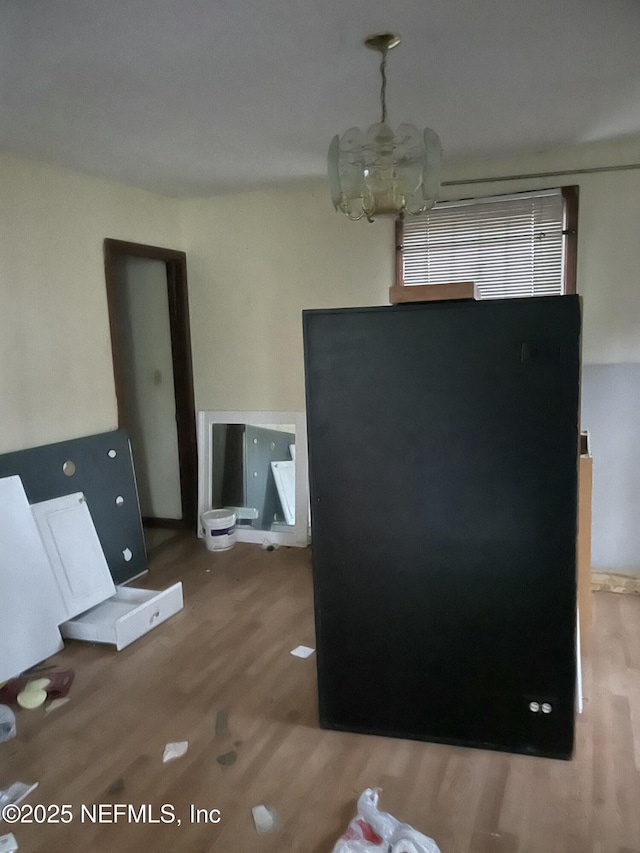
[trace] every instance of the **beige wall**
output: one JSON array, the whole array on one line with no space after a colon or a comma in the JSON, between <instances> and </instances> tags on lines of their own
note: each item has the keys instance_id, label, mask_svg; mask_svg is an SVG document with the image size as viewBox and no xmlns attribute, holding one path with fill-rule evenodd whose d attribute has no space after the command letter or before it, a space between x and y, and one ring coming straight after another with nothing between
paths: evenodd
<instances>
[{"instance_id":1,"label":"beige wall","mask_svg":"<svg viewBox=\"0 0 640 853\"><path fill-rule=\"evenodd\" d=\"M640 170L585 177L581 189L578 280L581 292L584 296L584 361L591 364L640 362Z\"/></svg>"},{"instance_id":2,"label":"beige wall","mask_svg":"<svg viewBox=\"0 0 640 853\"><path fill-rule=\"evenodd\" d=\"M0 182L3 188L0 216L0 452L112 429L116 420L101 242L107 236L187 250L188 259L196 402L200 409L301 410L304 404L301 311L306 308L387 303L387 290L393 278L393 225L389 221L352 223L333 211L324 181L218 198L176 201L0 154ZM639 308L640 224L640 170L476 185L446 190L445 197L487 194L569 183L580 184L579 287L585 298L584 354L586 363L640 362ZM447 179L610 164L631 160L632 148L602 146L579 152L566 151L514 161L471 164L446 174Z\"/></svg>"},{"instance_id":3,"label":"beige wall","mask_svg":"<svg viewBox=\"0 0 640 853\"><path fill-rule=\"evenodd\" d=\"M350 223L332 210L324 180L296 187L180 203L188 258L197 408L206 409L304 409L301 312L305 308L386 304L393 275L393 224L387 221ZM617 372L640 361L640 170L571 174L575 170L637 162L637 147L593 145L579 150L551 152L513 161L471 163L445 173L445 180L468 180L544 172L566 172L536 179L502 180L444 188L442 198L462 198L573 184L579 185L578 289L584 299L584 400L594 396L590 366L596 371L609 364ZM625 437L636 432L633 418L621 423L619 400L599 417L588 408L582 423L591 433L594 456L593 516L593 558L597 566L640 573L640 540L635 538L637 508L628 496L640 494L640 482L631 463L636 457L635 442L610 440L622 430ZM612 514L629 535L616 534L612 544L609 524Z\"/></svg>"},{"instance_id":4,"label":"beige wall","mask_svg":"<svg viewBox=\"0 0 640 853\"><path fill-rule=\"evenodd\" d=\"M394 270L393 222L351 223L332 209L324 181L218 198L175 201L0 153L0 453L114 429L117 423L102 253L103 239L109 237L187 250L196 400L198 409L302 410L304 406L301 311L306 308L386 304ZM443 198L467 197L576 183L580 188L578 287L584 298L584 362L599 371L605 365L640 364L640 170L477 183L444 190ZM589 422L594 448L594 557L598 552L597 519L606 520L605 506L627 520L626 527L633 530L635 511L629 510L628 494L638 494L638 478L614 473L628 470L635 443L616 447L609 460L601 435L610 435L618 420L614 405L600 424ZM465 180L533 172L582 169L636 161L636 145L597 146L551 152L513 161L478 162L447 171L445 180ZM623 568L640 572L640 551ZM618 565L617 554L607 552L600 565Z\"/></svg>"},{"instance_id":5,"label":"beige wall","mask_svg":"<svg viewBox=\"0 0 640 853\"><path fill-rule=\"evenodd\" d=\"M478 193L509 192L563 184L578 184L580 189L578 237L578 289L583 298L582 428L589 430L593 466L592 526L592 564L598 570L640 574L640 535L636 526L640 507L640 470L637 453L637 402L640 398L640 168L635 170L559 176L449 188L447 195L460 197ZM594 145L579 152L558 152L514 162L471 165L464 173L464 179L483 176L516 174L638 163L638 145Z\"/></svg>"},{"instance_id":6,"label":"beige wall","mask_svg":"<svg viewBox=\"0 0 640 853\"><path fill-rule=\"evenodd\" d=\"M0 153L0 415L0 453L109 430L117 426L103 262L103 239L108 237L181 248L175 201Z\"/></svg>"},{"instance_id":7,"label":"beige wall","mask_svg":"<svg viewBox=\"0 0 640 853\"><path fill-rule=\"evenodd\" d=\"M587 364L640 362L640 221L640 170L557 175L544 178L497 181L444 188L443 198L457 198L504 193L575 184L579 187L578 289L584 300L583 359ZM595 144L575 149L564 149L518 159L470 164L448 172L445 181L485 177L595 168L640 162L638 143L612 144Z\"/></svg>"},{"instance_id":8,"label":"beige wall","mask_svg":"<svg viewBox=\"0 0 640 853\"><path fill-rule=\"evenodd\" d=\"M324 183L316 181L290 188L182 202L182 222L188 257L196 404L198 409L279 410L301 410L304 406L304 384L301 313L303 309L388 303L388 291L393 269L393 225L390 221L350 223L334 212Z\"/></svg>"},{"instance_id":9,"label":"beige wall","mask_svg":"<svg viewBox=\"0 0 640 853\"><path fill-rule=\"evenodd\" d=\"M301 318L303 308L386 304L393 275L393 224L387 221L351 223L333 211L324 181L314 181L295 187L207 199L188 200L181 203L183 232L188 255L195 377L196 405L202 409L302 409L304 405ZM494 182L445 188L444 198L478 196L569 184L580 185L578 284L584 299L584 360L588 363L640 362L640 281L640 170ZM471 164L446 173L446 180L598 166L632 161L633 151L622 146L592 146L572 153L564 151L513 161Z\"/></svg>"}]
</instances>

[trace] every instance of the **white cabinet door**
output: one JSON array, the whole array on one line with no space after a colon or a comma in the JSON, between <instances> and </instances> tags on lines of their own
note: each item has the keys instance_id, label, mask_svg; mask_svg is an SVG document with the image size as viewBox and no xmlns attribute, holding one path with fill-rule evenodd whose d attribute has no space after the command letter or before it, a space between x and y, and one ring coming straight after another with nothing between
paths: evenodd
<instances>
[{"instance_id":1,"label":"white cabinet door","mask_svg":"<svg viewBox=\"0 0 640 853\"><path fill-rule=\"evenodd\" d=\"M31 508L64 604L63 616L60 622L69 620L115 594L115 587L84 495L80 492L34 504Z\"/></svg>"}]
</instances>

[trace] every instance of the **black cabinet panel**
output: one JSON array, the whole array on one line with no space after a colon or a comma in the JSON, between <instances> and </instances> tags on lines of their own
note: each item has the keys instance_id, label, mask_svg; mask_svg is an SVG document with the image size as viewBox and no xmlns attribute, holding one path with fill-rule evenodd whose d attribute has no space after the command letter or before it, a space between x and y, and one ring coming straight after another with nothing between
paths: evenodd
<instances>
[{"instance_id":1,"label":"black cabinet panel","mask_svg":"<svg viewBox=\"0 0 640 853\"><path fill-rule=\"evenodd\" d=\"M146 571L147 564L139 504L129 440L125 430L114 431L0 455L0 477L20 475L29 503L35 503L78 492L83 492L112 576L116 584L124 583ZM65 469L73 473L68 477L63 470L66 463L73 463Z\"/></svg>"},{"instance_id":2,"label":"black cabinet panel","mask_svg":"<svg viewBox=\"0 0 640 853\"><path fill-rule=\"evenodd\" d=\"M580 310L578 297L551 297L500 301L427 303L378 308L304 312L304 325L320 719L325 727L436 740L563 757L572 752L575 679L575 562ZM551 705L551 713L531 712L529 702Z\"/></svg>"}]
</instances>

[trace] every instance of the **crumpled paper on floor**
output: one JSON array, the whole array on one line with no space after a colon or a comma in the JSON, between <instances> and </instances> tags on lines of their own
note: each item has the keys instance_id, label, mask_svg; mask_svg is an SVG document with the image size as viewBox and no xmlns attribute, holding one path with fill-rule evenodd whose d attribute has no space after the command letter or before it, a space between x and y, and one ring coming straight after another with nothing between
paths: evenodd
<instances>
[{"instance_id":1,"label":"crumpled paper on floor","mask_svg":"<svg viewBox=\"0 0 640 853\"><path fill-rule=\"evenodd\" d=\"M183 741L181 742L172 742L166 744L163 755L163 762L165 763L183 756L188 751L188 741Z\"/></svg>"}]
</instances>

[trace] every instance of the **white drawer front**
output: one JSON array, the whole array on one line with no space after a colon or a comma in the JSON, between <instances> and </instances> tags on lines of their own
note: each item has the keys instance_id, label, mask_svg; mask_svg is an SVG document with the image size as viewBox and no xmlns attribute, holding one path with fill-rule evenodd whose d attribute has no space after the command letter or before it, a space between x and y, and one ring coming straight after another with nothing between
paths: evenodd
<instances>
[{"instance_id":1,"label":"white drawer front","mask_svg":"<svg viewBox=\"0 0 640 853\"><path fill-rule=\"evenodd\" d=\"M110 643L116 645L117 650L121 650L183 608L182 584L178 583L161 592L151 590L126 587L117 587L116 595L78 617L62 624L61 630L64 637L94 642Z\"/></svg>"},{"instance_id":2,"label":"white drawer front","mask_svg":"<svg viewBox=\"0 0 640 853\"><path fill-rule=\"evenodd\" d=\"M117 620L115 625L116 647L120 650L168 619L183 607L182 584L178 583L164 591L158 593L131 612Z\"/></svg>"}]
</instances>

